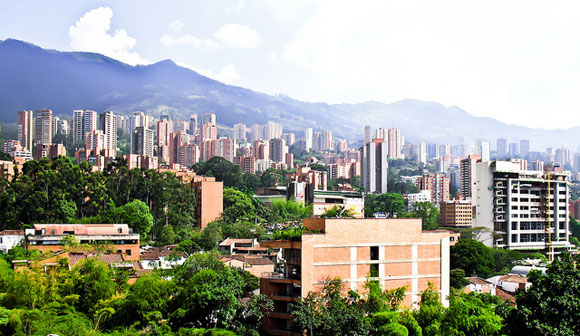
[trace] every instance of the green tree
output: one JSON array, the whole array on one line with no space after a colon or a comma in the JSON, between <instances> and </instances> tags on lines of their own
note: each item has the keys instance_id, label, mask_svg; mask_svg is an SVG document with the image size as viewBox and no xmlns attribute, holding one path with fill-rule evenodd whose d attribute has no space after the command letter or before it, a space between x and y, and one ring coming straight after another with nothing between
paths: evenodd
<instances>
[{"instance_id":1,"label":"green tree","mask_svg":"<svg viewBox=\"0 0 580 336\"><path fill-rule=\"evenodd\" d=\"M450 272L450 285L452 288L461 289L465 287L469 282L465 277L465 271L462 269L452 269Z\"/></svg>"},{"instance_id":2,"label":"green tree","mask_svg":"<svg viewBox=\"0 0 580 336\"><path fill-rule=\"evenodd\" d=\"M75 294L82 298L77 304L77 309L82 312L87 313L94 313L97 306L100 300L105 300L111 297L115 292L116 286L113 280L113 273L109 265L93 258L89 258L81 261L72 269L70 278L72 283L71 290L71 294Z\"/></svg>"},{"instance_id":3,"label":"green tree","mask_svg":"<svg viewBox=\"0 0 580 336\"><path fill-rule=\"evenodd\" d=\"M499 298L488 295L490 294L470 293L450 297L450 306L445 312L441 320L440 331L442 335L472 335L479 336L500 335L503 326L501 317L495 313L496 306L501 304Z\"/></svg>"},{"instance_id":4,"label":"green tree","mask_svg":"<svg viewBox=\"0 0 580 336\"><path fill-rule=\"evenodd\" d=\"M293 314L293 320L297 331L302 332L306 331L308 335L363 335L368 333L368 324L366 320L364 312L360 309L356 301L355 293L347 297L342 296L343 284L340 278L334 278L324 282L321 292L311 292L304 298L294 305Z\"/></svg>"},{"instance_id":5,"label":"green tree","mask_svg":"<svg viewBox=\"0 0 580 336\"><path fill-rule=\"evenodd\" d=\"M221 327L228 328L234 323L233 319L242 306L240 300L244 292L245 283L241 275L223 264L215 255L206 253L190 256L185 263L177 268L175 274L176 287L174 295L171 300L169 308L169 321L173 326L196 327Z\"/></svg>"},{"instance_id":6,"label":"green tree","mask_svg":"<svg viewBox=\"0 0 580 336\"><path fill-rule=\"evenodd\" d=\"M456 245L451 248L450 256L452 269L457 268L463 269L466 275L477 275L486 278L492 276L494 272L495 264L491 249L486 246L482 243L478 241L470 239L461 239Z\"/></svg>"},{"instance_id":7,"label":"green tree","mask_svg":"<svg viewBox=\"0 0 580 336\"><path fill-rule=\"evenodd\" d=\"M528 290L519 292L516 296L517 309L512 310L506 321L508 329L513 335L519 334L526 335L580 335L580 278L580 271L578 267L579 257L563 254L547 267L546 275L533 269L528 275L528 281L533 284Z\"/></svg>"},{"instance_id":8,"label":"green tree","mask_svg":"<svg viewBox=\"0 0 580 336\"><path fill-rule=\"evenodd\" d=\"M339 205L334 205L334 206L330 208L325 210L325 212L320 216L323 218L353 218L354 216L354 212L350 209L345 208L345 206Z\"/></svg>"},{"instance_id":9,"label":"green tree","mask_svg":"<svg viewBox=\"0 0 580 336\"><path fill-rule=\"evenodd\" d=\"M395 193L386 193L384 194L378 194L380 195L370 194L365 196L365 215L368 217L372 217L374 213L385 213L389 217L403 217L406 213L405 208L405 204L402 195Z\"/></svg>"},{"instance_id":10,"label":"green tree","mask_svg":"<svg viewBox=\"0 0 580 336\"><path fill-rule=\"evenodd\" d=\"M407 217L414 218L422 218L422 230L433 230L439 228L439 210L434 205L429 202L418 202L416 205L416 209L414 212L407 214Z\"/></svg>"},{"instance_id":11,"label":"green tree","mask_svg":"<svg viewBox=\"0 0 580 336\"><path fill-rule=\"evenodd\" d=\"M232 187L243 188L243 178L240 167L222 157L217 156L210 158L206 163L199 163L194 166L194 170L197 175L210 176L215 177L217 181L223 181L225 187Z\"/></svg>"},{"instance_id":12,"label":"green tree","mask_svg":"<svg viewBox=\"0 0 580 336\"><path fill-rule=\"evenodd\" d=\"M120 207L112 209L105 217L104 221L112 223L124 223L129 225L135 232L140 234L142 240L146 239L153 225L153 217L149 211L148 206L142 201L137 199Z\"/></svg>"}]
</instances>

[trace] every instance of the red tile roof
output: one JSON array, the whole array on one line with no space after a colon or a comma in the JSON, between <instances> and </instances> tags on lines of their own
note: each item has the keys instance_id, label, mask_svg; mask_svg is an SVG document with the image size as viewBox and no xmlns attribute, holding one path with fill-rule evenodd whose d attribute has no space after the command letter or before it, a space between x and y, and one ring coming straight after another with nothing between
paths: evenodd
<instances>
[{"instance_id":1,"label":"red tile roof","mask_svg":"<svg viewBox=\"0 0 580 336\"><path fill-rule=\"evenodd\" d=\"M24 235L24 230L2 230L4 231L0 231L0 235L2 236L9 235Z\"/></svg>"},{"instance_id":2,"label":"red tile roof","mask_svg":"<svg viewBox=\"0 0 580 336\"><path fill-rule=\"evenodd\" d=\"M527 283L527 278L520 275L514 274L509 274L499 278L499 280L506 282L523 283Z\"/></svg>"}]
</instances>

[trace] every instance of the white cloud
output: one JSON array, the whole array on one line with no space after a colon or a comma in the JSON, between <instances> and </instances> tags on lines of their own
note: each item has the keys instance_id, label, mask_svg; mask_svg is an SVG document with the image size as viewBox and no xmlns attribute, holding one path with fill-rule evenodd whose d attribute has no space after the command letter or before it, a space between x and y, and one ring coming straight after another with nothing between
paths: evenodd
<instances>
[{"instance_id":1,"label":"white cloud","mask_svg":"<svg viewBox=\"0 0 580 336\"><path fill-rule=\"evenodd\" d=\"M246 26L232 23L221 26L213 35L220 41L210 38L203 38L190 34L178 34L183 31L184 23L180 19L168 24L169 30L176 34L164 34L160 39L161 43L167 47L189 45L193 45L194 47L210 51L215 51L224 47L235 48L244 48L249 49L254 48L262 43L261 35L256 31Z\"/></svg>"},{"instance_id":2,"label":"white cloud","mask_svg":"<svg viewBox=\"0 0 580 336\"><path fill-rule=\"evenodd\" d=\"M395 2L375 0L366 1L363 5L349 1L323 0L316 3L316 7L277 55L301 75L297 79L311 78L312 85L298 85L297 95L306 100L325 100L333 102L353 102L373 99L388 102L406 98L415 98L457 105L476 115L490 116L506 122L539 127L552 127L578 124L576 112L579 107L575 92L580 91L580 49L577 42L580 38L580 11L578 3L568 2L564 4L533 1L534 5L522 0L510 2L447 1L435 2L429 1ZM558 111L559 118L545 118L546 112Z\"/></svg>"},{"instance_id":3,"label":"white cloud","mask_svg":"<svg viewBox=\"0 0 580 336\"><path fill-rule=\"evenodd\" d=\"M233 64L228 64L222 68L219 72L215 73L210 69L193 69L196 71L205 76L219 81L223 83L233 85L237 84L241 81L241 77L236 68Z\"/></svg>"},{"instance_id":4,"label":"white cloud","mask_svg":"<svg viewBox=\"0 0 580 336\"><path fill-rule=\"evenodd\" d=\"M166 46L171 47L171 46L190 45L210 51L214 51L220 49L221 47L219 43L211 39L203 39L190 34L186 34L176 37L166 34L161 37L160 41Z\"/></svg>"},{"instance_id":5,"label":"white cloud","mask_svg":"<svg viewBox=\"0 0 580 336\"><path fill-rule=\"evenodd\" d=\"M244 8L246 4L246 0L238 0L235 5L230 6L226 8L226 11L230 12L231 11L240 11Z\"/></svg>"},{"instance_id":6,"label":"white cloud","mask_svg":"<svg viewBox=\"0 0 580 336\"><path fill-rule=\"evenodd\" d=\"M132 65L150 63L141 58L138 52L132 50L136 43L136 39L129 36L124 29L118 29L113 32L110 31L111 19L113 15L112 9L108 7L100 7L85 13L74 25L70 26L69 31L70 45L73 50L100 53L104 55Z\"/></svg>"},{"instance_id":7,"label":"white cloud","mask_svg":"<svg viewBox=\"0 0 580 336\"><path fill-rule=\"evenodd\" d=\"M180 33L183 29L184 28L184 24L183 21L179 20L174 20L176 21L171 22L168 26L170 30L176 33Z\"/></svg>"},{"instance_id":8,"label":"white cloud","mask_svg":"<svg viewBox=\"0 0 580 336\"><path fill-rule=\"evenodd\" d=\"M242 25L233 23L229 23L222 26L214 33L214 36L223 42L226 46L236 48L245 48L250 49L256 47L262 43L262 38L259 32L247 26Z\"/></svg>"}]
</instances>

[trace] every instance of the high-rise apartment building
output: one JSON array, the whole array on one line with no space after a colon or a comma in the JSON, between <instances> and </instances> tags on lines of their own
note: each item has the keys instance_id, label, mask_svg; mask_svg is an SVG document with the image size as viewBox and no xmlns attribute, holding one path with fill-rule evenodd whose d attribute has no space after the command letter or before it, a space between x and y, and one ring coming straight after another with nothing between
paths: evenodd
<instances>
[{"instance_id":1,"label":"high-rise apartment building","mask_svg":"<svg viewBox=\"0 0 580 336\"><path fill-rule=\"evenodd\" d=\"M309 153L313 146L313 129L311 128L307 128L305 132L305 141L306 151Z\"/></svg>"},{"instance_id":2,"label":"high-rise apartment building","mask_svg":"<svg viewBox=\"0 0 580 336\"><path fill-rule=\"evenodd\" d=\"M269 141L270 159L271 160L275 162L285 162L286 157L286 153L288 153L288 148L284 139L272 139Z\"/></svg>"},{"instance_id":3,"label":"high-rise apartment building","mask_svg":"<svg viewBox=\"0 0 580 336\"><path fill-rule=\"evenodd\" d=\"M333 135L331 131L326 130L321 133L320 142L320 150L324 151L328 151L333 149Z\"/></svg>"},{"instance_id":4,"label":"high-rise apartment building","mask_svg":"<svg viewBox=\"0 0 580 336\"><path fill-rule=\"evenodd\" d=\"M364 141L363 145L365 145L371 141L371 126L368 125L364 127Z\"/></svg>"},{"instance_id":5,"label":"high-rise apartment building","mask_svg":"<svg viewBox=\"0 0 580 336\"><path fill-rule=\"evenodd\" d=\"M55 118L53 121L53 134L56 135L60 133L60 134L67 135L69 134L69 121L65 119Z\"/></svg>"},{"instance_id":6,"label":"high-rise apartment building","mask_svg":"<svg viewBox=\"0 0 580 336\"><path fill-rule=\"evenodd\" d=\"M498 139L497 140L497 146L496 150L497 156L497 160L502 160L506 158L507 158L508 153L508 149L507 140L504 138L500 138Z\"/></svg>"},{"instance_id":7,"label":"high-rise apartment building","mask_svg":"<svg viewBox=\"0 0 580 336\"><path fill-rule=\"evenodd\" d=\"M387 192L387 175L388 169L387 150L387 145L383 139L374 139L367 144L363 146L361 150L362 156L361 160L362 162L362 185L366 192L371 193L378 193L382 194Z\"/></svg>"},{"instance_id":8,"label":"high-rise apartment building","mask_svg":"<svg viewBox=\"0 0 580 336\"><path fill-rule=\"evenodd\" d=\"M519 143L510 143L509 145L509 149L508 156L511 158L519 158Z\"/></svg>"},{"instance_id":9,"label":"high-rise apartment building","mask_svg":"<svg viewBox=\"0 0 580 336\"><path fill-rule=\"evenodd\" d=\"M527 159L530 149L530 141L526 139L522 139L521 141L520 139L520 157L524 159Z\"/></svg>"},{"instance_id":10,"label":"high-rise apartment building","mask_svg":"<svg viewBox=\"0 0 580 336\"><path fill-rule=\"evenodd\" d=\"M491 247L514 249L527 251L540 250L546 250L549 235L551 235L552 246L555 252L571 248L569 241L570 230L568 221L569 215L569 182L566 174L553 172L549 174L542 171L528 171L521 168L521 160L517 160L503 161L481 162L477 164L476 200L476 225L490 229L494 233L483 238L482 242Z\"/></svg>"},{"instance_id":11,"label":"high-rise apartment building","mask_svg":"<svg viewBox=\"0 0 580 336\"><path fill-rule=\"evenodd\" d=\"M481 161L480 155L469 155L468 157L460 161L460 186L459 190L462 196L466 198L474 198L472 193L474 186L476 175L476 163Z\"/></svg>"},{"instance_id":12,"label":"high-rise apartment building","mask_svg":"<svg viewBox=\"0 0 580 336\"><path fill-rule=\"evenodd\" d=\"M388 130L388 157L392 159L397 159L402 158L402 150L404 143L404 141L398 128L392 128Z\"/></svg>"},{"instance_id":13,"label":"high-rise apartment building","mask_svg":"<svg viewBox=\"0 0 580 336\"><path fill-rule=\"evenodd\" d=\"M296 134L294 133L284 133L282 137L286 142L287 146L292 146L296 141Z\"/></svg>"},{"instance_id":14,"label":"high-rise apartment building","mask_svg":"<svg viewBox=\"0 0 580 336\"><path fill-rule=\"evenodd\" d=\"M34 115L33 111L29 110L25 110L23 111L19 111L17 120L18 122L18 140L23 148L24 149L32 153L33 148L34 134L34 123L35 125Z\"/></svg>"},{"instance_id":15,"label":"high-rise apartment building","mask_svg":"<svg viewBox=\"0 0 580 336\"><path fill-rule=\"evenodd\" d=\"M490 145L488 141L482 141L481 144L480 155L481 153L481 160L484 161L490 161Z\"/></svg>"},{"instance_id":16,"label":"high-rise apartment building","mask_svg":"<svg viewBox=\"0 0 580 336\"><path fill-rule=\"evenodd\" d=\"M418 186L417 184L419 190L431 190L431 203L438 207L440 202L444 201L449 200L449 177L445 176L445 174L439 173L432 173L428 174L425 174L418 179Z\"/></svg>"},{"instance_id":17,"label":"high-rise apartment building","mask_svg":"<svg viewBox=\"0 0 580 336\"><path fill-rule=\"evenodd\" d=\"M189 134L193 136L197 135L198 131L198 119L197 114L192 114L190 115L189 124Z\"/></svg>"},{"instance_id":18,"label":"high-rise apartment building","mask_svg":"<svg viewBox=\"0 0 580 336\"><path fill-rule=\"evenodd\" d=\"M130 118L129 119L129 131L133 130L137 127L148 127L148 122L149 118L148 117L144 112L139 111L137 112L133 112Z\"/></svg>"},{"instance_id":19,"label":"high-rise apartment building","mask_svg":"<svg viewBox=\"0 0 580 336\"><path fill-rule=\"evenodd\" d=\"M34 135L35 145L40 144L52 144L52 140L53 134L52 132L53 128L53 112L49 109L36 110L35 120Z\"/></svg>"},{"instance_id":20,"label":"high-rise apartment building","mask_svg":"<svg viewBox=\"0 0 580 336\"><path fill-rule=\"evenodd\" d=\"M421 142L418 144L417 153L417 158L418 162L425 164L427 163L427 146L425 142Z\"/></svg>"},{"instance_id":21,"label":"high-rise apartment building","mask_svg":"<svg viewBox=\"0 0 580 336\"><path fill-rule=\"evenodd\" d=\"M76 144L80 142L80 141L84 141L87 134L97 129L97 112L90 110L73 110L72 131L73 143Z\"/></svg>"},{"instance_id":22,"label":"high-rise apartment building","mask_svg":"<svg viewBox=\"0 0 580 336\"><path fill-rule=\"evenodd\" d=\"M105 137L105 149L108 150L108 154L104 156L112 157L116 157L117 145L117 126L116 124L117 120L114 113L111 111L107 111L99 115L99 129L102 130Z\"/></svg>"},{"instance_id":23,"label":"high-rise apartment building","mask_svg":"<svg viewBox=\"0 0 580 336\"><path fill-rule=\"evenodd\" d=\"M135 154L152 157L154 154L154 131L143 126L139 126L134 129L131 134L131 154Z\"/></svg>"},{"instance_id":24,"label":"high-rise apartment building","mask_svg":"<svg viewBox=\"0 0 580 336\"><path fill-rule=\"evenodd\" d=\"M234 124L233 131L233 138L240 143L245 143L247 140L247 129L246 124L242 123L236 123L238 124Z\"/></svg>"},{"instance_id":25,"label":"high-rise apartment building","mask_svg":"<svg viewBox=\"0 0 580 336\"><path fill-rule=\"evenodd\" d=\"M217 126L217 118L215 113L207 113L202 116L202 120L201 124L209 124Z\"/></svg>"}]
</instances>

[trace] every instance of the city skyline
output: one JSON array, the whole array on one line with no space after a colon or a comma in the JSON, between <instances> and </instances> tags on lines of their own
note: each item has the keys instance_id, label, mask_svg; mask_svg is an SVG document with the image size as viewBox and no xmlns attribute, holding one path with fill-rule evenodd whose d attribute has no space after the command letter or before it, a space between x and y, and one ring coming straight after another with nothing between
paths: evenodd
<instances>
[{"instance_id":1,"label":"city skyline","mask_svg":"<svg viewBox=\"0 0 580 336\"><path fill-rule=\"evenodd\" d=\"M38 2L34 5L4 2L5 15L0 14L0 39L15 38L35 43L45 48L73 51L95 51L132 64L146 64L169 58L184 66L221 81L272 94L281 93L306 101L322 101L334 103L375 100L387 103L406 98L436 101L446 105L460 106L475 116L489 116L504 122L533 127L564 128L578 125L574 112L578 108L575 99L578 50L574 43L577 21L575 12L568 3L548 4L502 4L501 11L491 4L448 4L444 6L427 3L409 4L369 3L357 7L335 2L275 2L222 1L204 5L196 2L176 2L166 6L162 12L153 2L123 3L97 1L81 3L58 2L49 4ZM43 26L42 30L24 24L23 16ZM546 113L557 110L561 118L545 118Z\"/></svg>"}]
</instances>

